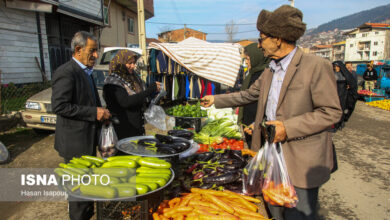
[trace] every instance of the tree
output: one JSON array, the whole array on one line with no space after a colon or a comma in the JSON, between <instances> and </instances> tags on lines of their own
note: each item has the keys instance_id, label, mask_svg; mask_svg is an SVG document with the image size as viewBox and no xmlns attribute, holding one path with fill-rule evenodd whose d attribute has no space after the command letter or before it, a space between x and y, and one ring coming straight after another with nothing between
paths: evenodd
<instances>
[{"instance_id":1,"label":"tree","mask_svg":"<svg viewBox=\"0 0 390 220\"><path fill-rule=\"evenodd\" d=\"M225 29L228 39L228 42L233 42L234 38L234 37L237 33L238 31L238 27L234 22L232 19L231 21L226 24Z\"/></svg>"}]
</instances>

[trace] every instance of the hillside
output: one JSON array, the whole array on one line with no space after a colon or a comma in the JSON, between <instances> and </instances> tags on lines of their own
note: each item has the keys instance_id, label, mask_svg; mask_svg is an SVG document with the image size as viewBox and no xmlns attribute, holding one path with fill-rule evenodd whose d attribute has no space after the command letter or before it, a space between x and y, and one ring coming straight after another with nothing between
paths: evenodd
<instances>
[{"instance_id":1,"label":"hillside","mask_svg":"<svg viewBox=\"0 0 390 220\"><path fill-rule=\"evenodd\" d=\"M331 21L327 23L321 25L313 29L307 30L306 34L309 35L315 34L326 31L337 29L342 30L355 28L367 22L374 23L389 21L390 17L390 4L381 6L368 10L363 11L347 16L337 19Z\"/></svg>"}]
</instances>

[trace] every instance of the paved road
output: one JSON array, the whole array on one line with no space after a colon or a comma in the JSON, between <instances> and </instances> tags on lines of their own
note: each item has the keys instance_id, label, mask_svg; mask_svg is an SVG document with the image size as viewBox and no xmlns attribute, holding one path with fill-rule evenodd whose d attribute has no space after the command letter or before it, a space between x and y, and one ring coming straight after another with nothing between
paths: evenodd
<instances>
[{"instance_id":1,"label":"paved road","mask_svg":"<svg viewBox=\"0 0 390 220\"><path fill-rule=\"evenodd\" d=\"M342 219L390 219L390 171L390 112L368 106L363 103L359 102L353 115L346 127L335 135L334 139L339 161L339 170L333 174L331 180L320 189L319 207L320 218L333 220ZM10 163L1 167L56 167L62 160L53 148L54 135L35 135L31 130L17 132L11 135L0 135L0 140L4 142L10 150L14 160ZM0 207L1 219L50 219L54 220L67 219L67 202L1 202Z\"/></svg>"}]
</instances>

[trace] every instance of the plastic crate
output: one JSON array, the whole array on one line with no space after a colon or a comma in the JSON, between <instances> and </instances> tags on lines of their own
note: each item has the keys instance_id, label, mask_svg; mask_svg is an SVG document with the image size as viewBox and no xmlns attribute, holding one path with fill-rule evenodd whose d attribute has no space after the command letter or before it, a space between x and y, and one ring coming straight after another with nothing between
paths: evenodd
<instances>
[{"instance_id":1,"label":"plastic crate","mask_svg":"<svg viewBox=\"0 0 390 220\"><path fill-rule=\"evenodd\" d=\"M385 98L381 97L367 96L365 97L364 98L365 102L369 102L376 101L385 100L383 99Z\"/></svg>"},{"instance_id":2,"label":"plastic crate","mask_svg":"<svg viewBox=\"0 0 390 220\"><path fill-rule=\"evenodd\" d=\"M380 96L385 96L386 94L384 89L373 89L372 92L378 94Z\"/></svg>"}]
</instances>

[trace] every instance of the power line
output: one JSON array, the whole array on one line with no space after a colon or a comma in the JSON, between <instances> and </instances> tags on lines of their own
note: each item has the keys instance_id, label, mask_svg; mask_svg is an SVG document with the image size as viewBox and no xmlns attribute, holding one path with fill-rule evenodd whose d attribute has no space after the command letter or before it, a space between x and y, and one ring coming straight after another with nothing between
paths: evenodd
<instances>
[{"instance_id":1,"label":"power line","mask_svg":"<svg viewBox=\"0 0 390 220\"><path fill-rule=\"evenodd\" d=\"M250 30L252 31L248 31L236 32L235 34L245 33L254 32L258 32L258 30ZM220 33L210 33L204 32L207 34L228 34L226 32Z\"/></svg>"},{"instance_id":2,"label":"power line","mask_svg":"<svg viewBox=\"0 0 390 220\"><path fill-rule=\"evenodd\" d=\"M157 22L152 22L148 21L145 23L154 24L158 24L173 25L177 25L182 26L185 24L173 23ZM187 24L185 25L200 26L226 26L226 24ZM243 24L234 24L239 26L248 25L256 25L256 23L247 23Z\"/></svg>"}]
</instances>

